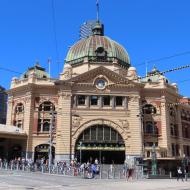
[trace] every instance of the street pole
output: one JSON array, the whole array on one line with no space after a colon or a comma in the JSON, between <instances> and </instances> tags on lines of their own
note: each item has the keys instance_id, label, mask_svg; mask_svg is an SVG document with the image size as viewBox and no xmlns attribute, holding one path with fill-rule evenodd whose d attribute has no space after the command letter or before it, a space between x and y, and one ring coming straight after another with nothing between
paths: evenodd
<instances>
[{"instance_id":1,"label":"street pole","mask_svg":"<svg viewBox=\"0 0 190 190\"><path fill-rule=\"evenodd\" d=\"M83 164L81 163L82 161L82 148L81 150L82 146L82 142L80 140L79 144L80 142L80 164Z\"/></svg>"},{"instance_id":2,"label":"street pole","mask_svg":"<svg viewBox=\"0 0 190 190\"><path fill-rule=\"evenodd\" d=\"M154 138L153 142L152 153L152 175L157 175L157 161L156 150L155 137L156 133L155 135L155 130L154 119L153 121L153 138Z\"/></svg>"},{"instance_id":3,"label":"street pole","mask_svg":"<svg viewBox=\"0 0 190 190\"><path fill-rule=\"evenodd\" d=\"M53 141L52 143L53 137L52 139L53 133L53 125L54 121L55 113L53 110L51 113L50 127L49 134L49 157L48 155L49 159L49 175L51 172L52 158L52 147Z\"/></svg>"},{"instance_id":4,"label":"street pole","mask_svg":"<svg viewBox=\"0 0 190 190\"><path fill-rule=\"evenodd\" d=\"M143 117L144 119L143 108L141 105L140 110L139 116L138 114L137 117L139 117L140 121L140 126L141 140L141 152L142 166L141 167L142 175L144 175L144 165L143 165L144 163L143 159L144 161L144 133L143 124L144 120Z\"/></svg>"}]
</instances>

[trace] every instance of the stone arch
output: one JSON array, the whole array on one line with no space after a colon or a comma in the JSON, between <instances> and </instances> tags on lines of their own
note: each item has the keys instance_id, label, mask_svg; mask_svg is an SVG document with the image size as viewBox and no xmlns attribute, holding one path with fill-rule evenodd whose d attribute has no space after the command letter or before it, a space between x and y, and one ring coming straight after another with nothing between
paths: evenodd
<instances>
[{"instance_id":1,"label":"stone arch","mask_svg":"<svg viewBox=\"0 0 190 190\"><path fill-rule=\"evenodd\" d=\"M125 131L121 126L114 122L110 120L104 119L93 119L95 120L91 120L84 123L80 125L80 127L76 130L72 136L72 152L74 152L74 150L76 142L80 135L83 131L91 126L96 125L103 125L103 124L108 126L112 128L118 132L121 136L125 143L125 147L127 147L126 141L127 139L127 135Z\"/></svg>"},{"instance_id":2,"label":"stone arch","mask_svg":"<svg viewBox=\"0 0 190 190\"><path fill-rule=\"evenodd\" d=\"M42 104L44 102L48 102L48 101L54 104L55 105L57 105L57 99L56 98L48 97L40 97L38 103L38 105Z\"/></svg>"}]
</instances>

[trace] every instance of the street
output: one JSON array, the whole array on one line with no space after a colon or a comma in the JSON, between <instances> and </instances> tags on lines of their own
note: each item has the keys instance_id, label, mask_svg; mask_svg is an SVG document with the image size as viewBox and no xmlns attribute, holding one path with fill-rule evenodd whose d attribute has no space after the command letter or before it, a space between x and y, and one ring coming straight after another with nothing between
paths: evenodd
<instances>
[{"instance_id":1,"label":"street","mask_svg":"<svg viewBox=\"0 0 190 190\"><path fill-rule=\"evenodd\" d=\"M145 179L137 181L136 180L132 181L121 180L117 179L114 180L110 179L85 179L73 177L57 176L57 175L26 173L11 171L0 171L0 190L31 190L60 190L79 190L77 189L84 190L106 190L111 189L124 190L139 190L137 189L146 190L190 190L190 181L178 181L175 179Z\"/></svg>"}]
</instances>

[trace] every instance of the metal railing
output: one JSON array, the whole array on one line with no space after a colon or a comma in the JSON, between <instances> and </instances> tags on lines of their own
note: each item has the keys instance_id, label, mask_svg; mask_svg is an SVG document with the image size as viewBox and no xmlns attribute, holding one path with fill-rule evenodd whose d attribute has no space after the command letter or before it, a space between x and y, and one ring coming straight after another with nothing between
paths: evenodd
<instances>
[{"instance_id":1,"label":"metal railing","mask_svg":"<svg viewBox=\"0 0 190 190\"><path fill-rule=\"evenodd\" d=\"M143 178L142 172L139 170L134 168L132 169L125 170L122 165L117 165L113 166L109 165L99 165L95 166L97 167L96 171L93 170L91 166L82 167L80 166L69 166L61 164L53 165L49 169L48 165L44 164L39 164L35 163L23 162L25 163L10 161L12 162L0 161L0 171L4 170L11 171L25 172L34 173L38 173L54 175L72 176L75 177L88 178L88 179L92 178L101 179L118 179L135 180Z\"/></svg>"}]
</instances>

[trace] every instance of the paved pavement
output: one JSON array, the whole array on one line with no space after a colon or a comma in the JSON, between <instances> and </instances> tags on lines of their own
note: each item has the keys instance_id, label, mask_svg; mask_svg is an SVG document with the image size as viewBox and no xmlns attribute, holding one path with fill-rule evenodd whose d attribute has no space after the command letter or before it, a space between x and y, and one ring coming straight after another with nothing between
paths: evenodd
<instances>
[{"instance_id":1,"label":"paved pavement","mask_svg":"<svg viewBox=\"0 0 190 190\"><path fill-rule=\"evenodd\" d=\"M124 180L100 179L85 179L73 177L55 176L57 175L42 174L24 173L20 172L2 171L0 169L0 190L110 190L114 189L119 190L190 190L190 179L186 182L178 181L174 179L162 179L158 180L154 179L149 179L129 181Z\"/></svg>"}]
</instances>

